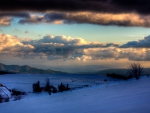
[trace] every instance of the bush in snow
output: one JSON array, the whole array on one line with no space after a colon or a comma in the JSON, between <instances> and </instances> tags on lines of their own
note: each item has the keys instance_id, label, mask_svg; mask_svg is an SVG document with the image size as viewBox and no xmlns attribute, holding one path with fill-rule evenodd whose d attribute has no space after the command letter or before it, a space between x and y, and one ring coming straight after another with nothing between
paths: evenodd
<instances>
[{"instance_id":1,"label":"bush in snow","mask_svg":"<svg viewBox=\"0 0 150 113\"><path fill-rule=\"evenodd\" d=\"M57 88L53 86L52 87L52 91L53 93L57 93Z\"/></svg>"},{"instance_id":2,"label":"bush in snow","mask_svg":"<svg viewBox=\"0 0 150 113\"><path fill-rule=\"evenodd\" d=\"M39 80L37 83L33 84L33 92L41 92L40 84Z\"/></svg>"},{"instance_id":3,"label":"bush in snow","mask_svg":"<svg viewBox=\"0 0 150 113\"><path fill-rule=\"evenodd\" d=\"M68 90L70 90L68 83L66 86L62 83L58 86L59 91L62 92Z\"/></svg>"}]
</instances>

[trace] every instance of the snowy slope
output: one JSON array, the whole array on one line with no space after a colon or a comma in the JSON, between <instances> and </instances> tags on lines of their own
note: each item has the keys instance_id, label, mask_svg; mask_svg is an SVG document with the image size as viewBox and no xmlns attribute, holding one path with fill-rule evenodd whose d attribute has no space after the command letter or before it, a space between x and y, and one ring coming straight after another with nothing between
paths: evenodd
<instances>
[{"instance_id":1,"label":"snowy slope","mask_svg":"<svg viewBox=\"0 0 150 113\"><path fill-rule=\"evenodd\" d=\"M133 80L125 82L119 83L119 82L115 84L114 83L106 85L101 85L77 90L60 93L50 95L44 95L38 96L34 95L34 99L31 95L30 98L25 98L21 100L8 102L6 103L1 103L0 106L0 113L150 113L150 78L143 77L142 79L138 80Z\"/></svg>"}]
</instances>

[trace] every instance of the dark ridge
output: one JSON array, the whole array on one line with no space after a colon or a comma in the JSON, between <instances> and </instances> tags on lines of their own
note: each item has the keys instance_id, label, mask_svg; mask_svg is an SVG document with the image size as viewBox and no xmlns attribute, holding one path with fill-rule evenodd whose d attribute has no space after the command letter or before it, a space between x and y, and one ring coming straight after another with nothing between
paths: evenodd
<instances>
[{"instance_id":1,"label":"dark ridge","mask_svg":"<svg viewBox=\"0 0 150 113\"><path fill-rule=\"evenodd\" d=\"M27 73L34 74L67 74L69 73L58 71L57 71L49 69L48 70L40 69L28 66L28 65L21 66L17 65L7 65L0 63L0 71L9 72L16 73L20 73L29 74Z\"/></svg>"}]
</instances>

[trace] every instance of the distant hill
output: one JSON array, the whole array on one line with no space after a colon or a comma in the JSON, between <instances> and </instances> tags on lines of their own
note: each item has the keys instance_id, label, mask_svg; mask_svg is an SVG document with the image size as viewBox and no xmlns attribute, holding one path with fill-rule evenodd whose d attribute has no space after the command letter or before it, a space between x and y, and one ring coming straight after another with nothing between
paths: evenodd
<instances>
[{"instance_id":1,"label":"distant hill","mask_svg":"<svg viewBox=\"0 0 150 113\"><path fill-rule=\"evenodd\" d=\"M48 70L40 69L32 67L26 65L22 66L16 65L7 65L0 63L0 71L12 72L17 73L25 73L40 74L68 74L65 72L57 71L49 69Z\"/></svg>"},{"instance_id":2,"label":"distant hill","mask_svg":"<svg viewBox=\"0 0 150 113\"><path fill-rule=\"evenodd\" d=\"M101 70L97 72L79 72L74 74L94 74L103 75L107 75L107 73L112 74L114 73L117 74L125 76L129 76L128 69L125 68L121 69L111 69ZM144 68L142 75L150 75L150 68Z\"/></svg>"},{"instance_id":3,"label":"distant hill","mask_svg":"<svg viewBox=\"0 0 150 113\"><path fill-rule=\"evenodd\" d=\"M128 70L128 69L123 68L125 69L109 69L98 71L97 74L104 75L108 74L106 73L112 74L113 73L121 75L128 76L129 75ZM144 68L143 71L142 75L150 75L150 68Z\"/></svg>"}]
</instances>

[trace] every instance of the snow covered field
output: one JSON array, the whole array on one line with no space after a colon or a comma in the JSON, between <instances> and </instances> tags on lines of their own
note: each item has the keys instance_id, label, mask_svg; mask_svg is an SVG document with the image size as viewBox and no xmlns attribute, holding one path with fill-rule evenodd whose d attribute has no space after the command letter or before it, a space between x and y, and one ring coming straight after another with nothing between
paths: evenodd
<instances>
[{"instance_id":1,"label":"snow covered field","mask_svg":"<svg viewBox=\"0 0 150 113\"><path fill-rule=\"evenodd\" d=\"M77 85L77 84L82 85L79 83L86 84L90 84L91 86L92 87L83 88L81 89L48 95L47 93L43 92L40 94L36 94L30 93L24 98L20 100L7 102L3 103L0 103L0 113L150 113L150 78L146 77L143 77L139 80L131 79L133 80L125 81L117 81L113 79L109 78L107 78L109 82L106 83L102 82L105 78L105 76L102 76L94 79L94 75L92 78L90 76L85 79L85 77L72 77L70 78L66 76L64 77L51 75L51 77L49 76L51 83L55 84L60 81L65 82L71 84L71 83ZM40 75L35 77L35 75L27 75L29 76L23 75L10 75L6 75L4 76L0 76L0 83L4 84L5 85L9 88L11 88L15 87L19 89L19 88L26 91L30 91L32 90L32 86L30 86L34 81L40 80L40 82L44 84L45 82L45 77L47 77L47 75ZM95 84L100 82L103 84L97 85ZM31 87L30 89L29 86Z\"/></svg>"},{"instance_id":2,"label":"snow covered field","mask_svg":"<svg viewBox=\"0 0 150 113\"><path fill-rule=\"evenodd\" d=\"M77 75L73 74L65 75L56 75L40 74L9 74L7 75L1 75L0 78L0 83L1 83L11 89L14 88L15 88L22 91L30 92L34 91L32 89L32 84L38 82L36 81L40 81L40 85L43 86L47 85L46 84L45 80L47 79L45 78L49 78L51 84L57 87L61 82L65 84L69 84L71 87L85 85L91 85L102 84L104 83L104 79L107 79L107 82L113 81L117 81L119 79L115 79L102 75Z\"/></svg>"}]
</instances>

